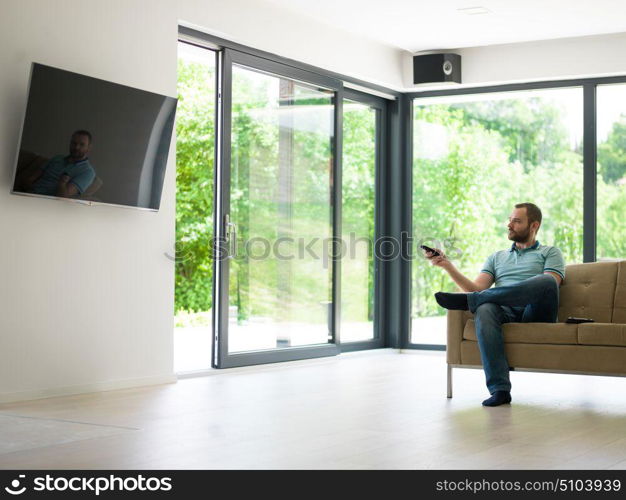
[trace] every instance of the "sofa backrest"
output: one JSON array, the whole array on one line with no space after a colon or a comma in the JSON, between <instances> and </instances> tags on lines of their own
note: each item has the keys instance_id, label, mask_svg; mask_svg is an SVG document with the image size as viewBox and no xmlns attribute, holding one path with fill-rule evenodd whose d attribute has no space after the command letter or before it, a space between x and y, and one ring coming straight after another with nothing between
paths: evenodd
<instances>
[{"instance_id":1,"label":"sofa backrest","mask_svg":"<svg viewBox=\"0 0 626 500\"><path fill-rule=\"evenodd\" d=\"M626 323L626 260L618 261L618 270L616 287L612 323Z\"/></svg>"},{"instance_id":2,"label":"sofa backrest","mask_svg":"<svg viewBox=\"0 0 626 500\"><path fill-rule=\"evenodd\" d=\"M566 266L566 277L560 289L559 312L558 317L559 321L565 321L570 316L591 318L600 323L623 322L614 320L620 318L626 322L626 268L623 261L576 264ZM614 316L614 307L616 303L616 286L618 279L618 267L622 272L622 283L619 296L620 313Z\"/></svg>"}]
</instances>

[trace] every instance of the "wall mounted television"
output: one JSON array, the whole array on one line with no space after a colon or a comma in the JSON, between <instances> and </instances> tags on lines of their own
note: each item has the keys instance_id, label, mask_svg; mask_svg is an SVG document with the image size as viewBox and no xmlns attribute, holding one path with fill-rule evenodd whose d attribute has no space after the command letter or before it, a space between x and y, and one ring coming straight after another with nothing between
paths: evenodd
<instances>
[{"instance_id":1,"label":"wall mounted television","mask_svg":"<svg viewBox=\"0 0 626 500\"><path fill-rule=\"evenodd\" d=\"M178 99L36 63L32 63L28 99L15 167L11 194L70 200L86 204L103 204L157 211L159 209Z\"/></svg>"}]
</instances>

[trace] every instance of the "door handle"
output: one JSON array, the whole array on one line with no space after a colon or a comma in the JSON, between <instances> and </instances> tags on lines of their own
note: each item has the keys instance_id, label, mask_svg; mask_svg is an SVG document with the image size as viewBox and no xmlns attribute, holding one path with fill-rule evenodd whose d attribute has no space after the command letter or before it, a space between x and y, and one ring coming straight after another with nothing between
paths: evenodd
<instances>
[{"instance_id":1,"label":"door handle","mask_svg":"<svg viewBox=\"0 0 626 500\"><path fill-rule=\"evenodd\" d=\"M225 233L227 237L229 248L229 250L227 258L234 259L237 253L237 233L236 224L230 221L229 214L225 214L224 218L225 224Z\"/></svg>"}]
</instances>

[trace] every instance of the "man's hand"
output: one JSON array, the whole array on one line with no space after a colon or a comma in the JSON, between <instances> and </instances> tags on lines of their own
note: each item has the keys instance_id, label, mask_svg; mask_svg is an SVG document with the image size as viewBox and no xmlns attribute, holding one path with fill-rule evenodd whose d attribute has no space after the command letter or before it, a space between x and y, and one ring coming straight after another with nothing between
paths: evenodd
<instances>
[{"instance_id":1,"label":"man's hand","mask_svg":"<svg viewBox=\"0 0 626 500\"><path fill-rule=\"evenodd\" d=\"M447 259L444 252L440 249L436 248L435 249L439 254L438 256L434 256L433 252L426 251L424 252L425 256L430 262L432 265L440 267L444 269L448 269L452 263Z\"/></svg>"},{"instance_id":2,"label":"man's hand","mask_svg":"<svg viewBox=\"0 0 626 500\"><path fill-rule=\"evenodd\" d=\"M441 254L438 256L434 256L432 252L425 251L425 257L430 261L432 265L440 267L447 271L450 276L463 292L470 292L481 291L489 288L493 284L494 280L491 274L485 273L480 273L478 277L473 281L463 275L445 255L443 251L439 249L434 249Z\"/></svg>"},{"instance_id":3,"label":"man's hand","mask_svg":"<svg viewBox=\"0 0 626 500\"><path fill-rule=\"evenodd\" d=\"M78 193L78 189L75 184L69 182L71 178L67 174L63 174L60 178L57 185L57 190L56 195L62 197L69 197L74 196Z\"/></svg>"}]
</instances>

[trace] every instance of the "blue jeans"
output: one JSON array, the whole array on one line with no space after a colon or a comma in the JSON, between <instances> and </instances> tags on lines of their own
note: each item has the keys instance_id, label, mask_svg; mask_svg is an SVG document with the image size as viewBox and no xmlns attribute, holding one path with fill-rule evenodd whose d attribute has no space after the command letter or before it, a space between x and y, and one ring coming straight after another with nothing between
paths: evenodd
<instances>
[{"instance_id":1,"label":"blue jeans","mask_svg":"<svg viewBox=\"0 0 626 500\"><path fill-rule=\"evenodd\" d=\"M559 289L555 279L550 275L542 274L511 285L491 288L480 292L468 293L468 303L470 311L474 313L475 328L488 390L492 394L496 391L510 391L509 366L505 355L502 328L502 324L510 322L556 322L557 318L559 297Z\"/></svg>"}]
</instances>

